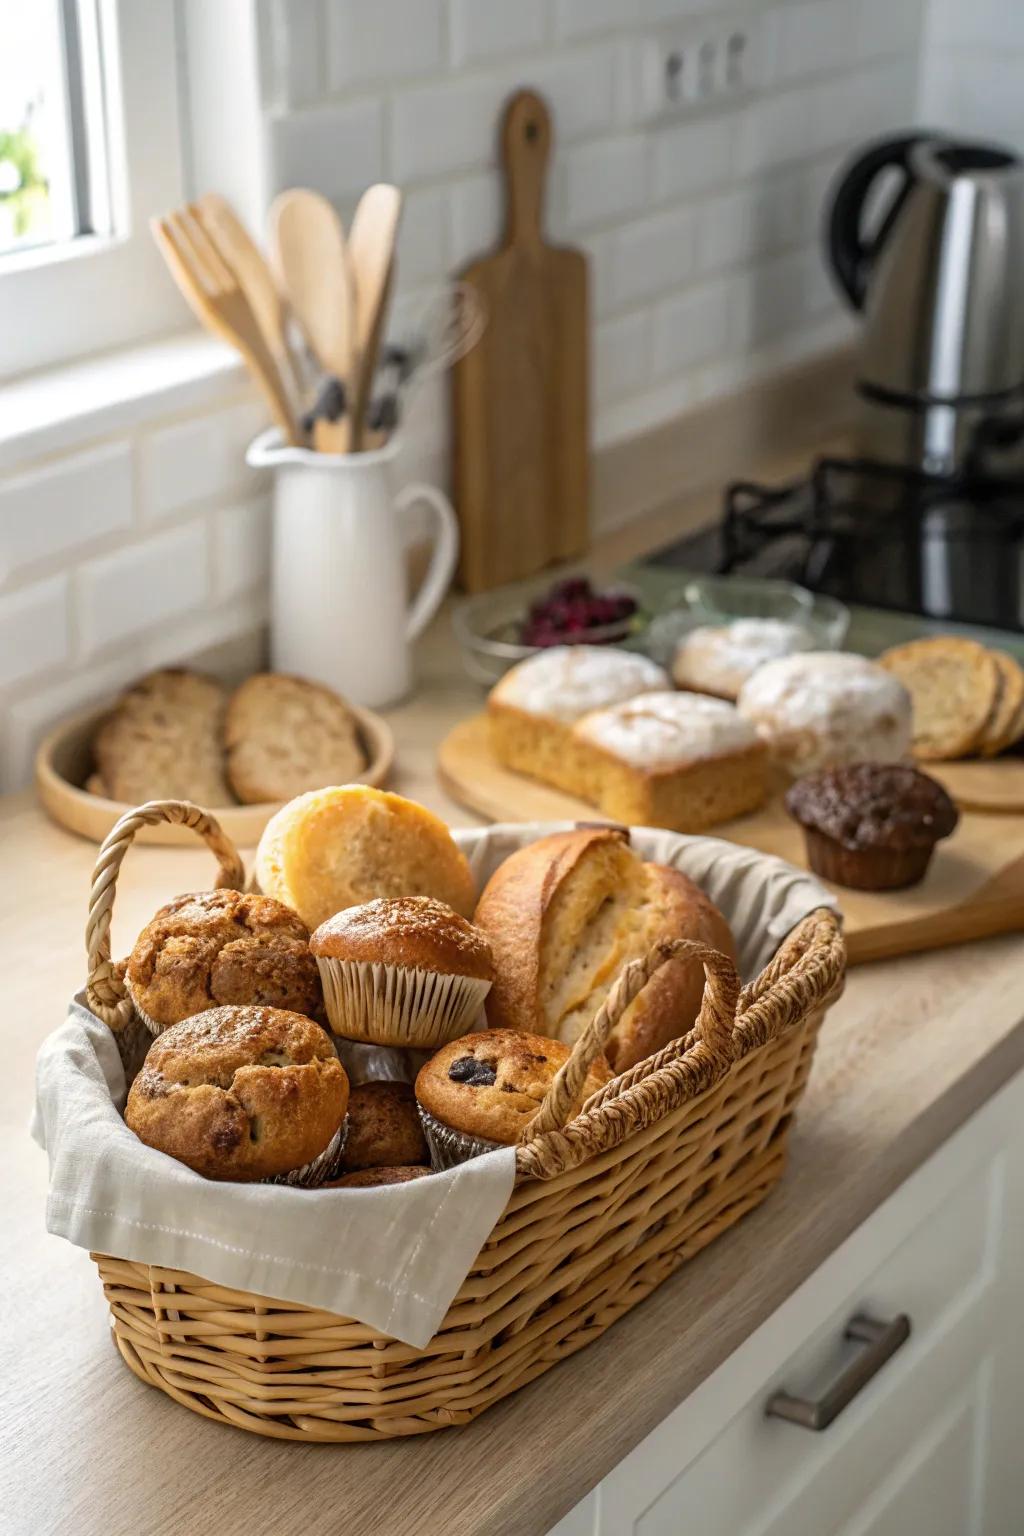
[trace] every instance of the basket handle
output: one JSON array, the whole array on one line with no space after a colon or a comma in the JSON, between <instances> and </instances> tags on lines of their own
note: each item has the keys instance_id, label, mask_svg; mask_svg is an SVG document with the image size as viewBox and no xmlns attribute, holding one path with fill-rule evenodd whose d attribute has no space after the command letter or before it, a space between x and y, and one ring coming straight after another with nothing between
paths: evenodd
<instances>
[{"instance_id":1,"label":"basket handle","mask_svg":"<svg viewBox=\"0 0 1024 1536\"><path fill-rule=\"evenodd\" d=\"M245 879L244 868L235 847L212 816L190 802L173 800L152 801L121 816L101 845L93 873L86 929L87 978L86 995L89 1008L117 1034L134 1018L134 1008L127 993L120 967L111 961L110 930L115 891L121 864L137 832L143 827L166 822L191 828L206 841L219 863L216 885L241 890Z\"/></svg>"},{"instance_id":2,"label":"basket handle","mask_svg":"<svg viewBox=\"0 0 1024 1536\"><path fill-rule=\"evenodd\" d=\"M738 1054L766 1043L798 1019L834 1000L842 990L846 965L846 950L840 919L831 908L823 907L813 910L792 929L773 958L757 977L742 989L737 1010L736 1029Z\"/></svg>"},{"instance_id":3,"label":"basket handle","mask_svg":"<svg viewBox=\"0 0 1024 1536\"><path fill-rule=\"evenodd\" d=\"M539 1109L522 1131L519 1142L524 1143L543 1133L562 1128L573 1113L591 1065L604 1048L610 1034L635 999L664 965L683 956L699 959L705 970L705 986L694 1032L713 1055L731 1059L733 1028L739 992L739 978L730 958L707 945L691 940L659 940L646 955L625 965L601 1007L576 1040L570 1056L556 1074ZM620 1078L606 1087L618 1087Z\"/></svg>"}]
</instances>

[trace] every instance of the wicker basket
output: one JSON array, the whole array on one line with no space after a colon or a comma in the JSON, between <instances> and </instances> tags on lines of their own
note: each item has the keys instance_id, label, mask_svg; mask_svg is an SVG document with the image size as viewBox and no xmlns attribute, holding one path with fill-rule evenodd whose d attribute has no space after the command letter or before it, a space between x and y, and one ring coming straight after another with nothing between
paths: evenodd
<instances>
[{"instance_id":1,"label":"wicker basket","mask_svg":"<svg viewBox=\"0 0 1024 1536\"><path fill-rule=\"evenodd\" d=\"M845 952L835 915L821 908L799 923L760 976L740 991L731 961L702 945L669 941L625 969L604 1007L584 1032L518 1148L516 1187L433 1339L420 1351L342 1316L213 1284L186 1273L94 1254L110 1307L117 1348L136 1375L203 1416L276 1438L310 1442L373 1441L461 1425L596 1338L683 1263L763 1200L783 1172L789 1125L807 1079L823 1011L842 986ZM678 953L694 953L705 964L706 986L698 1023L689 1034L603 1087L568 1124L565 1117L590 1063L624 1009L663 962ZM124 817L99 850L87 928L89 1006L123 1039L136 1026L119 967L110 960L109 928L117 871L137 829L163 819L191 827L209 843L220 863L219 883L241 887L243 867L214 821L196 806L156 801Z\"/></svg>"}]
</instances>

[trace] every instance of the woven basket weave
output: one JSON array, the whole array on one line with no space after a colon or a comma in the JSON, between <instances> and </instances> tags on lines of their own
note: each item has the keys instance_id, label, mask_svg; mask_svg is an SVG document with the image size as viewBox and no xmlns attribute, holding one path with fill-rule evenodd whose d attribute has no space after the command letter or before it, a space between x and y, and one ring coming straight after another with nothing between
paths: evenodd
<instances>
[{"instance_id":1,"label":"woven basket weave","mask_svg":"<svg viewBox=\"0 0 1024 1536\"><path fill-rule=\"evenodd\" d=\"M598 1015L586 1028L517 1149L516 1187L433 1339L422 1351L399 1343L371 1327L324 1311L241 1292L177 1271L94 1254L109 1305L117 1347L132 1371L196 1413L268 1436L311 1443L383 1440L463 1424L599 1336L682 1264L761 1201L783 1173L788 1129L807 1079L823 1011L842 986L845 953L835 914L822 908L800 922L759 977L741 990L731 961L703 945L670 940L626 967ZM191 827L208 842L219 860L218 883L241 888L245 875L237 855L209 815L182 802L153 802L122 818L101 847L95 872L87 931L89 1006L124 1042L138 1026L123 984L123 966L110 962L109 927L118 869L137 829L164 820ZM707 979L699 1019L690 1033L605 1086L568 1123L566 1117L591 1062L624 1010L662 963L681 953L701 958Z\"/></svg>"}]
</instances>

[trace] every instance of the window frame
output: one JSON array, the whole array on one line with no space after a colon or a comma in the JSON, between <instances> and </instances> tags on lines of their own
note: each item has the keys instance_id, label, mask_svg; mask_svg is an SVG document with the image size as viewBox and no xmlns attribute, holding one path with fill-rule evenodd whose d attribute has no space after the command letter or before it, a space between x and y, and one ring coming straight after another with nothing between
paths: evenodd
<instances>
[{"instance_id":1,"label":"window frame","mask_svg":"<svg viewBox=\"0 0 1024 1536\"><path fill-rule=\"evenodd\" d=\"M59 244L12 253L0 259L0 381L101 351L127 346L186 327L189 319L152 241L147 222L152 215L181 201L184 188L184 145L175 0L99 0L103 39L111 235L87 234Z\"/></svg>"}]
</instances>

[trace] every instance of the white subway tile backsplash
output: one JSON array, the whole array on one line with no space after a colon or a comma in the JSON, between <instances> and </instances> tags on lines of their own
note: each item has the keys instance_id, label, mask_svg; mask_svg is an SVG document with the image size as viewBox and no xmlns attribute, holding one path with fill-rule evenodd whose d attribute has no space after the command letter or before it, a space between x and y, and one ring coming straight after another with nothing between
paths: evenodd
<instances>
[{"instance_id":1,"label":"white subway tile backsplash","mask_svg":"<svg viewBox=\"0 0 1024 1536\"><path fill-rule=\"evenodd\" d=\"M731 178L735 156L736 118L732 114L708 120L687 122L675 127L659 130L653 137L653 195L656 200L662 202L683 198L706 189L720 186Z\"/></svg>"},{"instance_id":2,"label":"white subway tile backsplash","mask_svg":"<svg viewBox=\"0 0 1024 1536\"><path fill-rule=\"evenodd\" d=\"M503 92L491 80L465 80L450 79L441 84L406 89L394 99L392 122L392 175L401 183L427 177L437 177L496 163L497 124Z\"/></svg>"},{"instance_id":3,"label":"white subway tile backsplash","mask_svg":"<svg viewBox=\"0 0 1024 1536\"><path fill-rule=\"evenodd\" d=\"M26 472L0 480L0 582L39 561L63 562L70 552L130 526L133 514L132 457L129 443L119 442L36 466Z\"/></svg>"},{"instance_id":4,"label":"white subway tile backsplash","mask_svg":"<svg viewBox=\"0 0 1024 1536\"><path fill-rule=\"evenodd\" d=\"M593 342L594 402L600 408L611 401L635 394L644 388L650 378L651 360L651 311L644 310L619 317L595 326Z\"/></svg>"},{"instance_id":5,"label":"white subway tile backsplash","mask_svg":"<svg viewBox=\"0 0 1024 1536\"><path fill-rule=\"evenodd\" d=\"M161 518L177 510L248 483L255 484L259 479L245 464L245 448L266 422L265 411L257 403L244 402L231 409L176 423L150 433L140 447L140 479L143 516L148 519Z\"/></svg>"},{"instance_id":6,"label":"white subway tile backsplash","mask_svg":"<svg viewBox=\"0 0 1024 1536\"><path fill-rule=\"evenodd\" d=\"M328 73L331 87L336 93L375 79L387 82L432 71L441 64L443 44L443 13L441 0L326 0Z\"/></svg>"},{"instance_id":7,"label":"white subway tile backsplash","mask_svg":"<svg viewBox=\"0 0 1024 1536\"><path fill-rule=\"evenodd\" d=\"M42 738L55 723L73 714L104 703L140 674L139 658L133 652L126 652L110 662L75 674L58 682L34 690L28 697L15 701L2 714L0 772L0 791L11 792L28 783L31 777L35 752Z\"/></svg>"},{"instance_id":8,"label":"white subway tile backsplash","mask_svg":"<svg viewBox=\"0 0 1024 1536\"><path fill-rule=\"evenodd\" d=\"M360 192L384 176L382 109L380 100L363 98L347 104L310 109L270 116L265 129L268 186L271 193L295 186L309 187L336 201Z\"/></svg>"},{"instance_id":9,"label":"white subway tile backsplash","mask_svg":"<svg viewBox=\"0 0 1024 1536\"><path fill-rule=\"evenodd\" d=\"M570 150L565 157L565 188L567 221L571 227L580 228L625 217L644 207L647 201L647 147L641 135L605 140Z\"/></svg>"},{"instance_id":10,"label":"white subway tile backsplash","mask_svg":"<svg viewBox=\"0 0 1024 1536\"><path fill-rule=\"evenodd\" d=\"M546 0L450 0L451 60L456 65L541 46L546 28Z\"/></svg>"},{"instance_id":11,"label":"white subway tile backsplash","mask_svg":"<svg viewBox=\"0 0 1024 1536\"><path fill-rule=\"evenodd\" d=\"M857 54L862 60L896 53L915 54L921 39L927 0L860 0L857 9L856 44ZM1024 11L1018 7L1019 14L1024 18ZM964 9L974 10L973 5Z\"/></svg>"},{"instance_id":12,"label":"white subway tile backsplash","mask_svg":"<svg viewBox=\"0 0 1024 1536\"><path fill-rule=\"evenodd\" d=\"M467 178L456 183L451 191L449 264L454 272L458 272L469 262L492 251L501 238L504 213L499 178L492 173Z\"/></svg>"},{"instance_id":13,"label":"white subway tile backsplash","mask_svg":"<svg viewBox=\"0 0 1024 1536\"><path fill-rule=\"evenodd\" d=\"M431 278L440 278L448 264L448 196L442 188L409 192L404 199L397 249L397 268L402 284L407 287Z\"/></svg>"},{"instance_id":14,"label":"white subway tile backsplash","mask_svg":"<svg viewBox=\"0 0 1024 1536\"><path fill-rule=\"evenodd\" d=\"M262 0L260 11L263 73L266 105L272 108L304 105L314 102L323 94L324 80L323 53L323 0Z\"/></svg>"},{"instance_id":15,"label":"white subway tile backsplash","mask_svg":"<svg viewBox=\"0 0 1024 1536\"><path fill-rule=\"evenodd\" d=\"M785 163L805 158L824 146L815 139L815 116L820 98L815 88L805 87L779 96L756 99L741 111L738 129L737 166L741 173L749 176ZM821 87L823 99L831 87Z\"/></svg>"},{"instance_id":16,"label":"white subway tile backsplash","mask_svg":"<svg viewBox=\"0 0 1024 1536\"><path fill-rule=\"evenodd\" d=\"M789 176L766 182L748 183L739 189L701 204L695 211L699 270L710 274L754 259L800 241L803 235L804 179L800 176Z\"/></svg>"},{"instance_id":17,"label":"white subway tile backsplash","mask_svg":"<svg viewBox=\"0 0 1024 1536\"><path fill-rule=\"evenodd\" d=\"M78 573L80 636L83 659L89 660L106 647L141 634L167 620L200 607L209 595L209 568L206 525L200 521L161 534L85 564Z\"/></svg>"},{"instance_id":18,"label":"white subway tile backsplash","mask_svg":"<svg viewBox=\"0 0 1024 1536\"><path fill-rule=\"evenodd\" d=\"M730 285L723 283L715 283L691 290L680 296L666 300L655 310L653 372L657 379L680 373L725 352L730 342Z\"/></svg>"},{"instance_id":19,"label":"white subway tile backsplash","mask_svg":"<svg viewBox=\"0 0 1024 1536\"><path fill-rule=\"evenodd\" d=\"M547 100L552 117L554 136L558 146L600 133L612 126L614 117L615 53L613 46L601 46L563 56L555 54L533 61L520 69L520 84L537 89Z\"/></svg>"},{"instance_id":20,"label":"white subway tile backsplash","mask_svg":"<svg viewBox=\"0 0 1024 1536\"><path fill-rule=\"evenodd\" d=\"M779 6L768 13L765 30L765 44L768 78L777 82L787 82L823 71L838 68L849 58L857 35L858 0L809 0L809 2Z\"/></svg>"},{"instance_id":21,"label":"white subway tile backsplash","mask_svg":"<svg viewBox=\"0 0 1024 1536\"><path fill-rule=\"evenodd\" d=\"M251 502L223 507L216 513L213 524L214 592L218 599L233 598L262 586L267 582L270 566L270 504L265 498Z\"/></svg>"},{"instance_id":22,"label":"white subway tile backsplash","mask_svg":"<svg viewBox=\"0 0 1024 1536\"><path fill-rule=\"evenodd\" d=\"M5 688L47 671L67 661L70 653L70 618L69 583L66 575L58 575L0 596L0 688Z\"/></svg>"},{"instance_id":23,"label":"white subway tile backsplash","mask_svg":"<svg viewBox=\"0 0 1024 1536\"><path fill-rule=\"evenodd\" d=\"M695 261L695 245L698 221L692 209L685 208L645 219L636 219L613 236L613 266L612 291L614 304L624 306L637 303L681 286L693 273Z\"/></svg>"},{"instance_id":24,"label":"white subway tile backsplash","mask_svg":"<svg viewBox=\"0 0 1024 1536\"><path fill-rule=\"evenodd\" d=\"M619 26L626 22L639 22L636 5L630 5L630 0L555 0L555 20L556 32L560 38L576 38Z\"/></svg>"}]
</instances>

